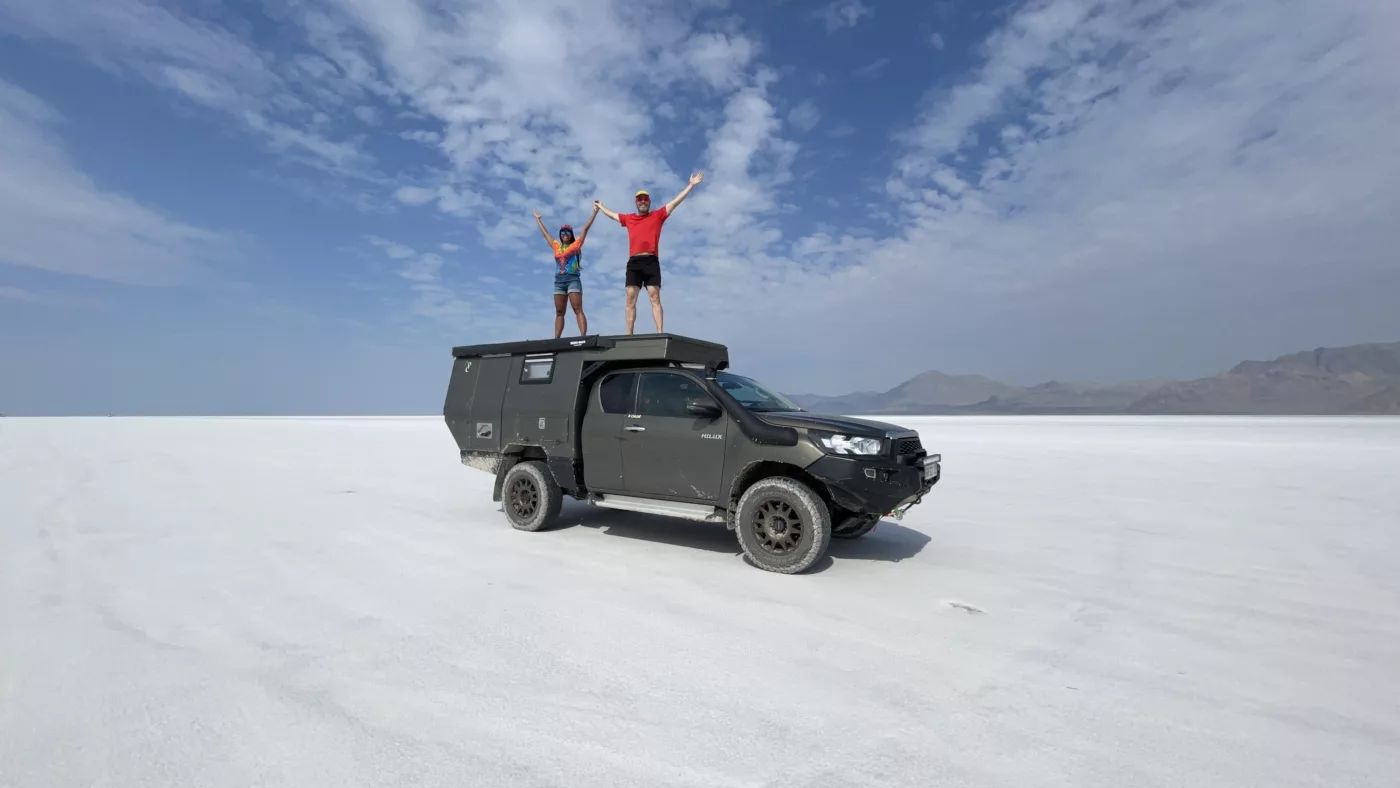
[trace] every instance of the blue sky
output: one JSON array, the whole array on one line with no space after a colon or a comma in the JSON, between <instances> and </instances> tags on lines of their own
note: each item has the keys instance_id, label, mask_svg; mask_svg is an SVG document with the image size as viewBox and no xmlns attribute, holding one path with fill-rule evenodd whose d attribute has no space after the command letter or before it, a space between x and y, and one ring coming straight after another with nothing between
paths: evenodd
<instances>
[{"instance_id":1,"label":"blue sky","mask_svg":"<svg viewBox=\"0 0 1400 788\"><path fill-rule=\"evenodd\" d=\"M0 413L433 413L441 407L451 345L552 335L551 262L530 211L580 227L595 197L619 211L641 186L668 200L697 168L707 177L666 226L662 240L667 330L729 343L736 368L792 393L885 389L924 369L986 374L1011 382L1204 376L1237 362L1323 345L1399 339L1400 158L1392 148L1400 116L1400 11L1388 0L1188 3L1070 0L1005 3L662 0L515 3L504 0L5 0L0 10ZM585 303L593 332L621 333L625 233L600 215L585 248Z\"/></svg>"}]
</instances>

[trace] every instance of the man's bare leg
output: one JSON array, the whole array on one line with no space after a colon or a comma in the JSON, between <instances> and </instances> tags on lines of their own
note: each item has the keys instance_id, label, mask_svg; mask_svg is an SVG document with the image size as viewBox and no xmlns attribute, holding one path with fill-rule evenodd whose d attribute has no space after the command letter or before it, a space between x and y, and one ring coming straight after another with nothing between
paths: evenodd
<instances>
[{"instance_id":1,"label":"man's bare leg","mask_svg":"<svg viewBox=\"0 0 1400 788\"><path fill-rule=\"evenodd\" d=\"M639 291L639 288L635 286L627 286L626 291L625 322L627 335L633 334L634 325L636 316L636 303Z\"/></svg>"},{"instance_id":2,"label":"man's bare leg","mask_svg":"<svg viewBox=\"0 0 1400 788\"><path fill-rule=\"evenodd\" d=\"M648 286L648 291L650 299L652 315L656 326L657 333L663 333L663 311L660 293L660 288L656 286Z\"/></svg>"},{"instance_id":3,"label":"man's bare leg","mask_svg":"<svg viewBox=\"0 0 1400 788\"><path fill-rule=\"evenodd\" d=\"M554 296L554 303L556 311L555 322L554 326L555 330L554 337L559 338L562 334L567 300L565 295L556 293Z\"/></svg>"},{"instance_id":4,"label":"man's bare leg","mask_svg":"<svg viewBox=\"0 0 1400 788\"><path fill-rule=\"evenodd\" d=\"M575 314L579 330L581 336L587 334L587 319L583 310L582 299L582 292L573 292L568 295L570 304Z\"/></svg>"}]
</instances>

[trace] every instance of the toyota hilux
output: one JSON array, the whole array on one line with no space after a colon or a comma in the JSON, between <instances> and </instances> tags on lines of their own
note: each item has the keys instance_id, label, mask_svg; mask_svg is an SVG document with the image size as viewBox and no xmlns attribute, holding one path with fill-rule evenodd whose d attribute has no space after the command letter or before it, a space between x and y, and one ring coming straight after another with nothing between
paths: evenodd
<instances>
[{"instance_id":1,"label":"toyota hilux","mask_svg":"<svg viewBox=\"0 0 1400 788\"><path fill-rule=\"evenodd\" d=\"M669 333L619 336L600 335L455 347L443 413L463 464L495 475L493 494L514 529L539 532L558 520L565 495L593 506L722 524L735 532L740 549L757 568L780 573L802 573L826 553L831 538L852 539L868 534L885 515L901 516L941 480L941 455L927 452L916 430L880 421L811 413L750 377L730 372L726 346Z\"/></svg>"}]
</instances>

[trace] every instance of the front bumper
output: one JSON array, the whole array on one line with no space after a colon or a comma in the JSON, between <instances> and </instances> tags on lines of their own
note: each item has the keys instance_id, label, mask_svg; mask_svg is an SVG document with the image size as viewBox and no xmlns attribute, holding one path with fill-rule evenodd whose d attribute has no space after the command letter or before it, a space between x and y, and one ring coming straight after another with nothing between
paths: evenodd
<instances>
[{"instance_id":1,"label":"front bumper","mask_svg":"<svg viewBox=\"0 0 1400 788\"><path fill-rule=\"evenodd\" d=\"M941 455L930 454L905 463L885 457L860 457L841 455L826 455L806 469L826 485L834 502L839 506L855 513L884 515L901 514L904 509L915 504L941 480Z\"/></svg>"}]
</instances>

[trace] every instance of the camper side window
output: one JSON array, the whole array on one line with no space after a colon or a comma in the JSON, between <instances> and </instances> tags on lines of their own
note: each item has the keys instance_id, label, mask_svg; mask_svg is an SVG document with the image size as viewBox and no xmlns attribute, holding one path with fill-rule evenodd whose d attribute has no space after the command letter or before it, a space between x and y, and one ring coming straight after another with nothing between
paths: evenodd
<instances>
[{"instance_id":1,"label":"camper side window","mask_svg":"<svg viewBox=\"0 0 1400 788\"><path fill-rule=\"evenodd\" d=\"M549 383L552 379L552 372L554 360L553 356L526 356L520 378L520 383Z\"/></svg>"}]
</instances>

